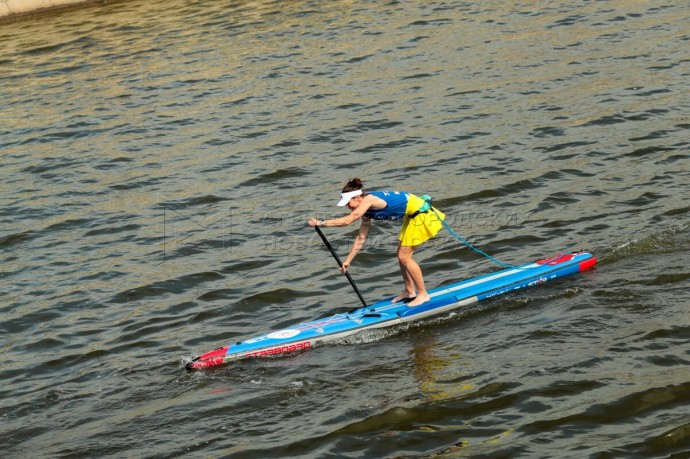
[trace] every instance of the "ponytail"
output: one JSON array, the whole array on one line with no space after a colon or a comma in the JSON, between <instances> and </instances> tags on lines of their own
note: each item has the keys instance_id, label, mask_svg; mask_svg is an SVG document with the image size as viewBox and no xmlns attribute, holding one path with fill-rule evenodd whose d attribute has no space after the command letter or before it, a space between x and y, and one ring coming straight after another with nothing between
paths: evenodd
<instances>
[{"instance_id":1,"label":"ponytail","mask_svg":"<svg viewBox=\"0 0 690 459\"><path fill-rule=\"evenodd\" d=\"M343 187L342 191L343 193L350 192L363 189L363 184L360 178L355 178L351 180Z\"/></svg>"}]
</instances>

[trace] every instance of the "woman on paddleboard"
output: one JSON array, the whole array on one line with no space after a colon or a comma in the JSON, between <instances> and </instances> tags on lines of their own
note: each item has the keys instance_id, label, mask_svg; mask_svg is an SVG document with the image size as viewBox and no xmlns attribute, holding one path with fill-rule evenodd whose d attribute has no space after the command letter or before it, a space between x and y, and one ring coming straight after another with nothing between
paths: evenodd
<instances>
[{"instance_id":1,"label":"woman on paddleboard","mask_svg":"<svg viewBox=\"0 0 690 459\"><path fill-rule=\"evenodd\" d=\"M355 177L344 186L338 206L345 206L352 212L348 215L337 219L319 220L311 218L307 221L310 226L330 226L337 227L349 225L362 217L362 222L352 248L340 270L345 273L355 257L362 249L366 240L372 220L393 220L404 219L400 234L397 255L405 286L404 291L391 301L409 301L408 306L413 307L429 301L430 297L425 287L421 269L412 257L417 247L435 235L442 227L441 220L445 219L445 215L431 206L429 202L411 193L399 191L377 191L364 193L362 181Z\"/></svg>"}]
</instances>

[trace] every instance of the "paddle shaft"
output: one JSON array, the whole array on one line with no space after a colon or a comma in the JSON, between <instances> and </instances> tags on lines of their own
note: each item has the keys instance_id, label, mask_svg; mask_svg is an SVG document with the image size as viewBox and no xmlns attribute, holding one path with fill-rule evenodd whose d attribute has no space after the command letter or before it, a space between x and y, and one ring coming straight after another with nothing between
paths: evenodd
<instances>
[{"instance_id":1,"label":"paddle shaft","mask_svg":"<svg viewBox=\"0 0 690 459\"><path fill-rule=\"evenodd\" d=\"M318 226L313 226L323 241L326 246L337 262L340 268L344 267L343 266L342 262L333 248ZM350 276L349 272L345 271L344 273L363 305L366 309L367 305L366 302L357 287L354 281Z\"/></svg>"}]
</instances>

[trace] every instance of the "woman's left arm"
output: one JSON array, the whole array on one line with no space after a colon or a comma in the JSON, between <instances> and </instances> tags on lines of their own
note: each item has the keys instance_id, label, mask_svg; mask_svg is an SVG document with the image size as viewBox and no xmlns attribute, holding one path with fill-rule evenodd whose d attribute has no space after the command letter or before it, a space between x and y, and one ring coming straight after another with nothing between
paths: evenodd
<instances>
[{"instance_id":1,"label":"woman's left arm","mask_svg":"<svg viewBox=\"0 0 690 459\"><path fill-rule=\"evenodd\" d=\"M370 229L371 221L369 218L363 218L361 225L351 250L345 260L342 264L341 268L341 272L345 273L358 253L362 250L366 241L369 230Z\"/></svg>"}]
</instances>

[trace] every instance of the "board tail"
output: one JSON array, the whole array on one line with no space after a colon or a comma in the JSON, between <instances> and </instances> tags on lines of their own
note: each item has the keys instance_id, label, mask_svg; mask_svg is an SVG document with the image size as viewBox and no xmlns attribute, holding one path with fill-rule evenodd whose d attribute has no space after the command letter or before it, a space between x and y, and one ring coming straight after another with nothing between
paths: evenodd
<instances>
[{"instance_id":1,"label":"board tail","mask_svg":"<svg viewBox=\"0 0 690 459\"><path fill-rule=\"evenodd\" d=\"M536 261L537 264L542 265L554 266L572 260L575 256L580 255L590 255L590 257L585 260L581 261L578 266L579 272L583 272L592 268L596 265L597 261L596 257L584 251L568 253L561 253L553 257L540 260Z\"/></svg>"},{"instance_id":2,"label":"board tail","mask_svg":"<svg viewBox=\"0 0 690 459\"><path fill-rule=\"evenodd\" d=\"M580 272L582 272L588 270L592 268L596 265L597 261L596 257L592 256L592 257L584 261L583 261L579 264L579 268Z\"/></svg>"}]
</instances>

